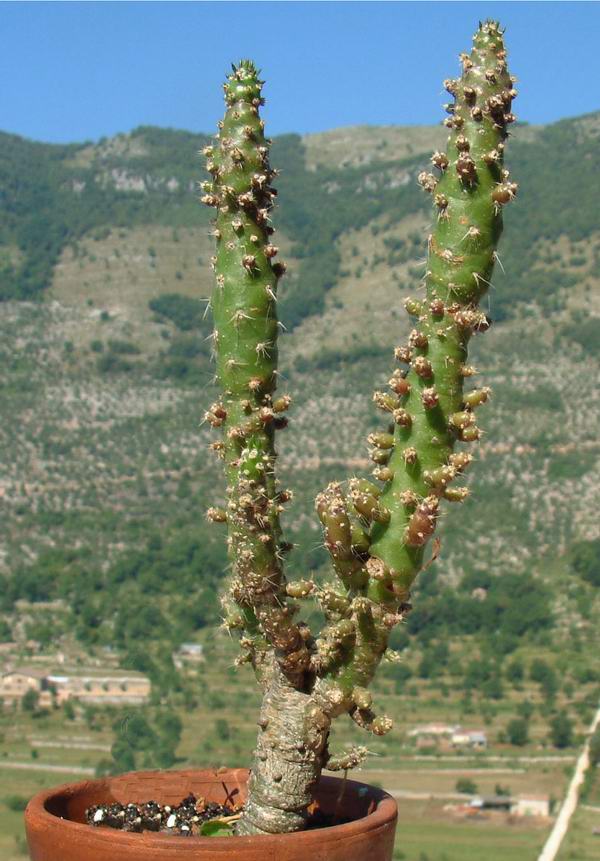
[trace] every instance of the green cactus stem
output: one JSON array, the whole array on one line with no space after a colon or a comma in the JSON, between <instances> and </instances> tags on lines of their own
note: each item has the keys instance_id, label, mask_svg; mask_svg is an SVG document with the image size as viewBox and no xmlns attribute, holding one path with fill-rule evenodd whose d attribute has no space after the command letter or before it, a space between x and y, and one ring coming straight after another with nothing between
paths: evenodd
<instances>
[{"instance_id":1,"label":"green cactus stem","mask_svg":"<svg viewBox=\"0 0 600 861\"><path fill-rule=\"evenodd\" d=\"M390 420L387 430L369 435L375 477L382 485L351 479L345 495L339 485L328 489L317 504L336 573L348 591L349 606L336 612L353 623L353 633L333 649L329 640L336 637L336 614L316 644L323 659L322 675L339 688L352 718L362 727L376 733L386 732L391 724L386 716L377 717L363 702L361 693L371 680L386 650L389 632L409 611L410 587L424 563L426 547L435 530L442 510L442 501L461 502L468 496L468 489L456 483L473 458L466 450L454 451L457 443L473 443L481 437L475 411L490 398L488 387L464 391L465 380L475 374L467 362L468 343L473 333L486 331L490 323L477 305L489 286L502 227L502 209L518 191L503 165L507 127L515 118L509 111L516 92L507 68L502 32L495 21L479 25L471 55L461 54L462 78L444 82L454 98L445 124L450 131L446 153L433 153L432 162L438 173L421 173L419 183L434 197L435 227L429 237L424 299L407 299L406 310L416 320L407 344L396 347L395 357L399 364L389 380L389 392L375 392L374 401ZM350 526L341 542L345 569L340 571L340 545L332 543L331 510L325 519L322 499L333 497L339 510L343 501L349 513ZM353 517L364 527L366 538L359 553L348 556L348 533ZM353 584L347 583L347 566L352 566Z\"/></svg>"},{"instance_id":2,"label":"green cactus stem","mask_svg":"<svg viewBox=\"0 0 600 861\"><path fill-rule=\"evenodd\" d=\"M387 567L398 598L408 600L411 585L423 563L425 547L435 528L440 511L440 500L462 501L468 492L454 485L470 459L463 454L453 458L455 443L476 441L480 436L475 410L489 398L489 388L464 392L464 380L473 373L467 365L467 346L473 333L487 330L490 322L477 306L489 286L502 227L502 209L515 195L517 189L503 165L507 127L515 119L509 110L516 93L506 65L506 54L501 30L496 22L485 22L476 33L472 53L460 55L463 69L460 79L444 82L454 101L447 106L449 135L446 153L435 153L431 160L438 174L422 173L418 181L433 197L437 218L431 236L425 277L426 301L408 300L405 306L416 322L408 343L395 350L403 371L396 371L389 385L401 402L391 413L395 423L394 446L386 463L394 476L386 482L378 501L391 513L388 521L372 524L370 553Z\"/></svg>"},{"instance_id":3,"label":"green cactus stem","mask_svg":"<svg viewBox=\"0 0 600 861\"><path fill-rule=\"evenodd\" d=\"M286 267L275 261L278 249L273 243L270 213L275 192L271 184L274 174L268 163L269 145L258 109L263 102L257 70L250 61L242 61L230 74L224 86L227 109L215 145L204 150L212 180L204 184L203 203L216 208L215 237L218 251L213 261L216 274L212 301L217 377L223 393L222 400L209 409L206 420L223 428L223 443L217 451L225 459L228 499L226 514L209 512L211 520L227 520L229 553L233 568L229 604L238 604L247 636L244 641L254 661L266 641L274 650L283 671L293 680L303 677L310 660L306 642L285 601L286 585L281 563L282 553L279 514L289 494L278 490L275 478L275 431L286 424L283 414L291 402L287 396L274 399L277 369L277 284Z\"/></svg>"}]
</instances>

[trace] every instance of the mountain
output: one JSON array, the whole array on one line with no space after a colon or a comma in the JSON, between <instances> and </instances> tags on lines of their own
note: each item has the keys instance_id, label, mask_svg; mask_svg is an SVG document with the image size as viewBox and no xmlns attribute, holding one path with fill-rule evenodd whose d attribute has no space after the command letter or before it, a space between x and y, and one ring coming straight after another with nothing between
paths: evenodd
<instances>
[{"instance_id":1,"label":"mountain","mask_svg":"<svg viewBox=\"0 0 600 861\"><path fill-rule=\"evenodd\" d=\"M5 636L30 636L44 643L75 636L87 646L111 643L123 648L131 665L144 666L140 643L178 642L219 618L215 590L225 566L222 535L204 523L203 508L222 499L223 483L207 446L212 434L200 421L213 393L206 308L212 278L209 213L197 201L196 184L204 175L197 153L209 137L173 130L144 127L95 144L49 145L0 134L0 411L0 439L5 456L0 466L2 614ZM424 580L428 614L415 611L413 628L435 633L437 624L455 632L503 635L507 651L516 637L552 629L555 637L591 636L595 588L570 565L581 546L595 554L600 496L598 363L600 358L600 227L598 223L600 112L543 127L517 126L507 158L521 191L510 209L488 304L496 326L474 345L474 360L495 395L482 420L486 434L470 479L473 496L460 510L447 510L441 529L441 558ZM289 561L293 570L318 569L325 561L311 499L329 480L367 471L366 434L379 424L371 403L372 390L388 378L393 347L409 330L402 302L422 279L430 203L415 180L446 133L439 127L355 127L309 136L288 135L274 139L271 163L280 170L276 239L289 268L281 289L280 315L283 322L281 388L295 396L290 426L279 443L282 474L297 494L284 523L297 547ZM518 582L522 614L515 622L506 606ZM482 590L490 597L491 616L477 616Z\"/></svg>"}]
</instances>

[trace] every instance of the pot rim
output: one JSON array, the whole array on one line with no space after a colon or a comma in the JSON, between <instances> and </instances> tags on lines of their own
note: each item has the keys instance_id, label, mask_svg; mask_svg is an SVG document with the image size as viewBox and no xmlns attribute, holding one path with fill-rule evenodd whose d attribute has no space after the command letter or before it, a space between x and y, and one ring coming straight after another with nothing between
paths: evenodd
<instances>
[{"instance_id":1,"label":"pot rim","mask_svg":"<svg viewBox=\"0 0 600 861\"><path fill-rule=\"evenodd\" d=\"M108 828L92 828L90 825L61 817L48 810L46 805L51 798L61 795L73 797L91 784L110 783L111 777L66 783L43 790L32 797L27 806L24 814L27 827L36 830L60 829L64 840L70 832L74 839L85 836L106 843L107 847L117 842L125 846L143 846L149 850L158 850L162 847L172 849L178 845L183 850L210 846L216 852L232 849L231 837L215 837L168 835L147 831L135 833ZM397 818L398 812L396 800L386 791L368 784L347 779L345 792L350 791L355 794L371 793L376 803L375 809L366 815L347 823L284 834L266 834L235 837L235 845L241 848L250 846L257 841L272 842L289 841L328 843L388 827ZM212 769L153 770L135 771L116 776L120 778L136 775L148 776L169 774L214 773ZM320 786L341 784L344 779L322 774ZM249 769L227 769L243 779L248 777Z\"/></svg>"}]
</instances>

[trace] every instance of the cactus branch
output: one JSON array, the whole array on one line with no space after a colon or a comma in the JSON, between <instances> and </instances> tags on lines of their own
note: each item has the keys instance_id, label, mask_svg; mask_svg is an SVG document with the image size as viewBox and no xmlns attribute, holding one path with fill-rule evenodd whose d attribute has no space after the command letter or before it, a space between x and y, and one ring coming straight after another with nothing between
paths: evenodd
<instances>
[{"instance_id":1,"label":"cactus branch","mask_svg":"<svg viewBox=\"0 0 600 861\"><path fill-rule=\"evenodd\" d=\"M286 396L273 400L277 374L277 330L276 293L283 265L272 262L276 252L269 215L276 192L270 184L274 174L268 163L269 142L265 137L258 109L263 103L258 72L250 61L242 61L228 77L224 87L227 109L217 138L218 146L207 149L207 169L213 178L202 201L216 209L216 236L215 283L212 300L218 380L223 392L223 400L208 411L207 420L223 429L223 451L228 487L227 523L229 552L232 564L231 598L241 609L247 635L258 649L264 640L273 648L284 673L300 686L310 659L305 631L296 624L286 596L286 584L281 562L281 531L279 517L286 495L278 491L275 475L275 432L290 401ZM208 512L211 520L225 520L221 512L213 508Z\"/></svg>"},{"instance_id":2,"label":"cactus branch","mask_svg":"<svg viewBox=\"0 0 600 861\"><path fill-rule=\"evenodd\" d=\"M515 93L506 65L506 55L501 30L495 22L485 22L476 33L471 55L461 54L462 78L444 82L454 99L450 116L445 122L450 131L446 154L435 153L432 160L440 172L439 178L420 175L420 183L433 194L440 216L428 241L429 250L426 273L426 302L408 301L406 309L417 317L418 325L411 334L408 347L399 347L395 354L409 364L401 407L410 417L410 424L396 426L395 445L388 464L395 476L385 485L379 501L390 511L389 521L374 523L370 552L391 571L397 596L407 601L410 587L423 562L424 547L434 531L440 512L440 498L464 500L466 491L449 486L459 472L452 454L456 441L469 442L480 438L474 411L489 398L489 388L463 392L469 338L474 332L487 330L489 322L477 305L490 282L502 225L502 206L513 198L517 188L502 165L508 124L515 119L509 110Z\"/></svg>"},{"instance_id":3,"label":"cactus branch","mask_svg":"<svg viewBox=\"0 0 600 861\"><path fill-rule=\"evenodd\" d=\"M407 344L396 347L395 357L402 367L395 370L389 382L390 392L374 392L374 403L393 419L393 430L369 435L375 467L374 475L384 486L350 480L348 497L368 533L368 557L361 566L368 579L361 598L353 600L355 631L353 646L342 665L327 666L325 672L347 690L368 684L386 648L389 629L408 611L411 585L423 565L425 550L442 514L442 501L462 502L469 490L454 484L473 458L465 451L453 451L458 443L472 443L482 436L475 415L491 394L487 387L464 392L465 381L476 372L467 363L468 342L474 333L486 331L491 323L477 305L490 284L502 222L502 209L518 191L503 164L507 126L515 120L510 110L515 93L507 68L503 35L497 23L489 21L479 26L470 55L461 54L462 78L444 82L454 99L445 122L450 131L446 152L433 154L432 162L438 173L420 173L419 182L433 197L437 218L428 242L425 300L408 299L405 310L416 320ZM373 723L368 710L358 705L351 716L367 729ZM335 567L340 563L326 536Z\"/></svg>"}]
</instances>

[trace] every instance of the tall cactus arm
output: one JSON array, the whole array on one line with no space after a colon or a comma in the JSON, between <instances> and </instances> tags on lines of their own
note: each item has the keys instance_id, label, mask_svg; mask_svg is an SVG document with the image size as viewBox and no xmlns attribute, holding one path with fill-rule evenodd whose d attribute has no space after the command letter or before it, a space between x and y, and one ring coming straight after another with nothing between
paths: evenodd
<instances>
[{"instance_id":1,"label":"tall cactus arm","mask_svg":"<svg viewBox=\"0 0 600 861\"><path fill-rule=\"evenodd\" d=\"M517 188L502 165L508 124L515 120L509 109L516 94L508 70L502 33L497 23L489 21L479 26L470 55L461 54L462 78L444 82L454 99L445 122L450 131L446 153L435 153L431 159L441 175L425 174L418 179L433 196L438 219L429 240L425 301L408 300L407 310L416 320L407 345L395 350L404 370L395 372L390 381L393 396L394 447L386 466L393 475L386 483L379 501L389 512L389 521L373 523L370 553L387 567L391 584L399 600L407 600L411 583L422 566L425 545L435 529L442 499L461 501L468 492L455 484L472 457L464 451L453 453L456 441L473 442L481 437L476 422L476 408L488 399L489 388L464 391L464 380L474 372L467 364L467 347L472 333L488 329L489 321L477 306L490 283L496 255L495 251L502 229L502 207L515 196Z\"/></svg>"},{"instance_id":2,"label":"tall cactus arm","mask_svg":"<svg viewBox=\"0 0 600 861\"><path fill-rule=\"evenodd\" d=\"M208 410L206 420L223 429L223 440L214 447L225 460L228 500L226 512L209 510L209 518L227 522L229 553L233 570L228 606L238 604L239 612L228 615L233 624L246 630L242 642L252 652L262 636L273 647L283 672L298 682L309 665L305 631L294 622L292 609L286 598L286 585L281 562L282 551L279 513L289 494L278 490L275 478L275 431L287 423L283 415L290 403L288 396L275 398L278 324L276 306L277 281L286 267L274 261L278 249L272 242L270 215L275 191L270 184L274 174L268 163L269 145L258 109L263 102L258 72L250 61L242 61L230 74L224 86L227 110L219 126L218 143L204 150L212 180L204 184L203 203L216 208L215 286L212 297L217 377L224 396Z\"/></svg>"},{"instance_id":3,"label":"tall cactus arm","mask_svg":"<svg viewBox=\"0 0 600 861\"><path fill-rule=\"evenodd\" d=\"M469 491L457 483L473 457L466 450L454 451L457 442L472 443L482 434L476 423L476 409L490 397L488 387L465 391L464 383L475 371L466 363L470 335L488 329L489 321L477 305L489 286L502 226L502 207L515 196L517 188L502 165L508 125L515 120L509 109L516 94L507 67L503 36L498 24L489 21L479 26L470 55L461 54L462 78L444 82L454 99L444 123L450 131L446 153L435 152L431 160L438 174L422 173L418 181L434 196L435 226L429 238L424 300L409 299L405 306L415 322L408 344L396 347L395 356L400 365L389 379L390 392L375 392L374 401L389 416L390 428L369 436L379 487L351 480L348 495L356 514L367 524L370 543L363 568L368 580L364 593L369 602L370 624L365 626L363 596L363 624L357 626L356 645L344 664L326 668L348 690L368 684L386 647L387 632L406 610L413 581L423 565L425 549L440 516L442 500L463 501ZM340 564L334 554L334 567Z\"/></svg>"}]
</instances>

